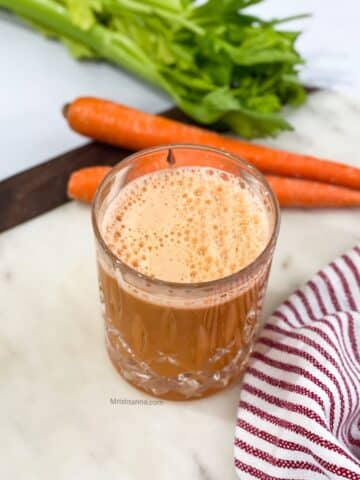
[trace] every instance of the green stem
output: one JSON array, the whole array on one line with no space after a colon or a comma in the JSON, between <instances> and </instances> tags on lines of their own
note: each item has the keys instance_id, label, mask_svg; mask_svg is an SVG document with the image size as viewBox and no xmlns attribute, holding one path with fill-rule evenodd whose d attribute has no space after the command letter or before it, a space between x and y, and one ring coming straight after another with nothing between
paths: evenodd
<instances>
[{"instance_id":1,"label":"green stem","mask_svg":"<svg viewBox=\"0 0 360 480\"><path fill-rule=\"evenodd\" d=\"M183 5L181 4L181 0L146 0L146 2L150 5L164 9L168 11L171 11L175 13L179 13L183 11L184 9Z\"/></svg>"},{"instance_id":2,"label":"green stem","mask_svg":"<svg viewBox=\"0 0 360 480\"><path fill-rule=\"evenodd\" d=\"M150 5L143 2L140 3L132 0L108 0L107 3L109 5L109 9L113 13L121 15L123 8L125 8L132 11L132 12L141 13L148 15L156 15L166 20L171 22L175 25L179 25L191 31L196 34L200 35L204 35L204 29L200 27L193 22L184 17L183 14L186 12L177 12L173 13L168 10L163 9L156 6Z\"/></svg>"},{"instance_id":3,"label":"green stem","mask_svg":"<svg viewBox=\"0 0 360 480\"><path fill-rule=\"evenodd\" d=\"M313 15L309 13L303 13L305 14L300 14L287 17L279 19L273 19L267 22L266 23L272 26L278 25L280 24L298 20L300 19L304 19L309 18Z\"/></svg>"}]
</instances>

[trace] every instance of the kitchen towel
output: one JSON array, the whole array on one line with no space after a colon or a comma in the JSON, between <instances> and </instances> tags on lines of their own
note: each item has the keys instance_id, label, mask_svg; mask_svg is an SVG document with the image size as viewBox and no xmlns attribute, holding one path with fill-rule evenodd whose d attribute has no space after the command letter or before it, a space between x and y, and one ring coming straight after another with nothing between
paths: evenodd
<instances>
[{"instance_id":1,"label":"kitchen towel","mask_svg":"<svg viewBox=\"0 0 360 480\"><path fill-rule=\"evenodd\" d=\"M360 480L360 247L358 246L333 262L321 271L302 288L298 290L274 312L267 322L257 342L244 378L237 417L234 450L236 472L241 480L255 479L268 480L304 480L345 479Z\"/></svg>"}]
</instances>

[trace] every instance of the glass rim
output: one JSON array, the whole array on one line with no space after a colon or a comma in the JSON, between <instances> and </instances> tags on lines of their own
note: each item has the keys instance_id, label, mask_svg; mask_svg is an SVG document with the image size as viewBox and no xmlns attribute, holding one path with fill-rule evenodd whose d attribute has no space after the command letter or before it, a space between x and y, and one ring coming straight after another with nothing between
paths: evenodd
<instances>
[{"instance_id":1,"label":"glass rim","mask_svg":"<svg viewBox=\"0 0 360 480\"><path fill-rule=\"evenodd\" d=\"M277 198L269 183L263 174L255 167L238 156L221 149L208 146L184 143L186 144L166 144L140 150L129 155L115 164L102 180L96 191L94 199L92 203L92 225L96 239L105 253L116 266L136 277L151 284L174 289L197 289L208 288L229 283L242 276L246 277L262 263L268 255L278 236L280 221L280 210ZM243 167L264 186L269 194L274 211L274 222L271 234L262 252L251 262L243 268L227 276L208 281L200 282L175 282L163 280L151 277L138 271L125 263L116 255L112 251L108 246L105 241L98 225L97 214L100 208L101 194L106 184L116 173L130 164L137 158L156 152L179 148L206 151L223 156L237 163Z\"/></svg>"}]
</instances>

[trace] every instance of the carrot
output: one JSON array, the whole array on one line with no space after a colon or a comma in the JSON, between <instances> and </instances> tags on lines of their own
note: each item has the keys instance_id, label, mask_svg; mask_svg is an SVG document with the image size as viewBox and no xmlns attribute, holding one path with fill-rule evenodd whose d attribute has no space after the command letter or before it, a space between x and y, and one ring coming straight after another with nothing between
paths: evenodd
<instances>
[{"instance_id":1,"label":"carrot","mask_svg":"<svg viewBox=\"0 0 360 480\"><path fill-rule=\"evenodd\" d=\"M360 169L342 164L320 159L310 156L288 152L246 142L236 139L222 136L216 133L200 128L188 125L163 117L150 114L109 101L90 97L81 97L65 107L64 112L70 126L77 132L100 141L136 151L141 149L164 144L177 143L188 143L212 146L223 149L245 159L265 173L289 177L295 177L349 187L355 189L360 189Z\"/></svg>"},{"instance_id":2,"label":"carrot","mask_svg":"<svg viewBox=\"0 0 360 480\"><path fill-rule=\"evenodd\" d=\"M91 203L94 197L97 188L105 176L112 168L108 166L96 166L94 167L89 167L83 168L72 173L68 181L67 190L68 197L75 200L87 203Z\"/></svg>"},{"instance_id":3,"label":"carrot","mask_svg":"<svg viewBox=\"0 0 360 480\"><path fill-rule=\"evenodd\" d=\"M334 186L311 181L272 176L266 176L267 179L275 192L282 207L320 208L329 207L351 207L360 206L360 192L343 187ZM90 167L78 170L71 175L68 186L68 194L70 198L84 202L91 202L98 186L111 167Z\"/></svg>"},{"instance_id":4,"label":"carrot","mask_svg":"<svg viewBox=\"0 0 360 480\"><path fill-rule=\"evenodd\" d=\"M266 176L266 177L277 197L280 205L284 207L317 208L329 208L356 207L360 207L360 191L358 191L344 187L331 185L313 181L274 176Z\"/></svg>"}]
</instances>

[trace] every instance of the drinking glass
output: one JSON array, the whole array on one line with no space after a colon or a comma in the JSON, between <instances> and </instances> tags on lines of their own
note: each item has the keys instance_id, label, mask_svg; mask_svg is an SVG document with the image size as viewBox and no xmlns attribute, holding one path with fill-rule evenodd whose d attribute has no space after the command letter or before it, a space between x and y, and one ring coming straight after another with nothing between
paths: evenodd
<instances>
[{"instance_id":1,"label":"drinking glass","mask_svg":"<svg viewBox=\"0 0 360 480\"><path fill-rule=\"evenodd\" d=\"M226 387L239 377L245 366L253 344L259 324L259 318L279 227L279 207L275 196L263 175L248 163L224 151L196 145L167 145L138 152L117 164L104 179L98 190L93 204L92 219L96 243L100 296L105 324L105 340L110 359L122 377L136 387L154 396L174 400L185 400L202 397L216 392ZM101 227L104 215L121 189L141 175L146 175L161 169L171 169L188 166L217 168L233 175L264 203L270 227L270 232L267 243L258 257L243 269L227 277L199 283L173 283L151 278L133 269L111 251L104 240Z\"/></svg>"}]
</instances>

